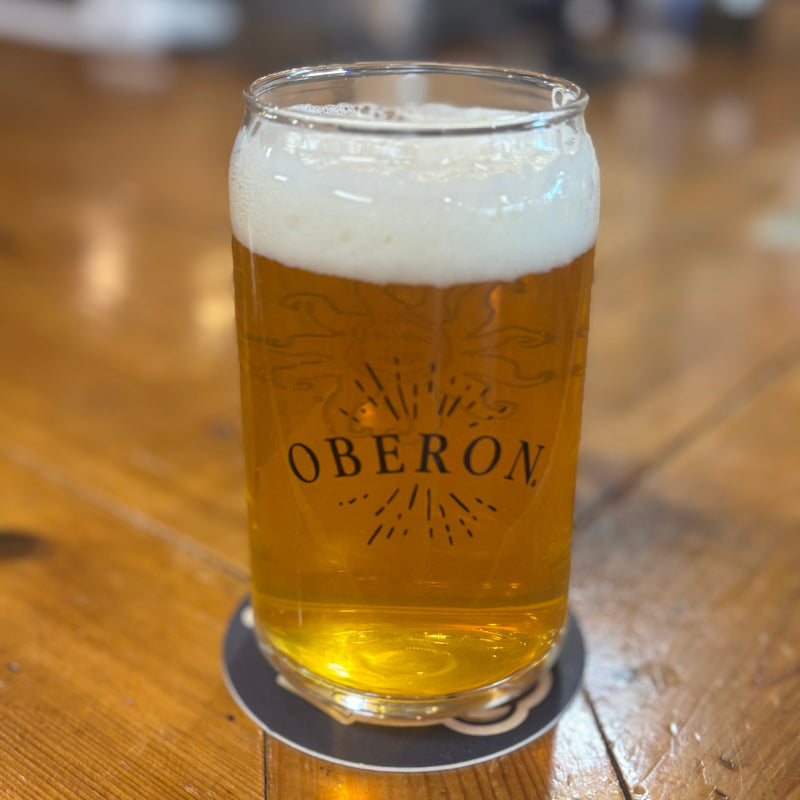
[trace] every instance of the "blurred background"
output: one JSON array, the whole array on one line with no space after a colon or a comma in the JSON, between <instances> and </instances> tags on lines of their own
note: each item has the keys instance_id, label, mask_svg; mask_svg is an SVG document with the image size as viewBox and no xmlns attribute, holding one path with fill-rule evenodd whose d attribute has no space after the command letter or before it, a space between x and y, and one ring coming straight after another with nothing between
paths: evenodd
<instances>
[{"instance_id":1,"label":"blurred background","mask_svg":"<svg viewBox=\"0 0 800 800\"><path fill-rule=\"evenodd\" d=\"M760 21L771 0L0 0L0 36L8 41L27 42L65 50L152 58L171 53L200 53L244 64L254 73L264 73L295 66L342 61L378 59L422 59L478 62L553 72L585 82L612 77L622 72L672 73L688 68L696 47L712 42L747 48L758 38Z\"/></svg>"}]
</instances>

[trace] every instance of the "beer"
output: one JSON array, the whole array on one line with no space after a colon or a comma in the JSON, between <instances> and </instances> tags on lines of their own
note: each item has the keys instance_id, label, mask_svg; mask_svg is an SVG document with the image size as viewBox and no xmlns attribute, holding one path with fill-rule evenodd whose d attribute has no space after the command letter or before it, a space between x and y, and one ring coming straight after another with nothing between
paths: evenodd
<instances>
[{"instance_id":1,"label":"beer","mask_svg":"<svg viewBox=\"0 0 800 800\"><path fill-rule=\"evenodd\" d=\"M258 116L245 120L231 162L233 245L256 629L264 651L287 675L317 699L374 716L433 717L459 708L445 699L460 696L483 702L505 696L492 689L534 671L558 643L566 618L571 528L597 205L596 167L589 137L575 121L552 130L427 137L290 127ZM342 105L300 108L297 113L329 119L363 118L461 123L511 112L419 105L401 108Z\"/></svg>"}]
</instances>

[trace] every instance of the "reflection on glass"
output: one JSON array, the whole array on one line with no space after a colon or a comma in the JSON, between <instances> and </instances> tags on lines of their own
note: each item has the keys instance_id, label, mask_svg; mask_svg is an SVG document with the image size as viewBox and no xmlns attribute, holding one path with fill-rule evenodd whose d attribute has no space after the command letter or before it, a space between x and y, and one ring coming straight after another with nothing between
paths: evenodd
<instances>
[{"instance_id":1,"label":"reflection on glass","mask_svg":"<svg viewBox=\"0 0 800 800\"><path fill-rule=\"evenodd\" d=\"M206 349L211 348L216 349L233 344L234 313L232 299L232 287L230 273L230 253L228 248L218 248L205 252L191 264L190 273L193 291L191 311L195 337L199 345Z\"/></svg>"},{"instance_id":2,"label":"reflection on glass","mask_svg":"<svg viewBox=\"0 0 800 800\"><path fill-rule=\"evenodd\" d=\"M98 205L89 208L85 213L83 222L86 235L84 256L80 264L81 280L79 284L80 302L91 315L102 317L107 317L124 297L129 287L129 250L127 237L116 209L112 207Z\"/></svg>"}]
</instances>

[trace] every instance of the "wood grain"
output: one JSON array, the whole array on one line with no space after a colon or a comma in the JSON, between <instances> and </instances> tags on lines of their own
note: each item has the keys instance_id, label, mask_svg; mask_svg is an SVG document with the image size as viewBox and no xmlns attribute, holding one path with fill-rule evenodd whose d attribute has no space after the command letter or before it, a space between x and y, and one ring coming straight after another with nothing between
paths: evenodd
<instances>
[{"instance_id":1,"label":"wood grain","mask_svg":"<svg viewBox=\"0 0 800 800\"><path fill-rule=\"evenodd\" d=\"M246 584L136 529L35 474L8 461L0 460L1 511L0 516L0 747L0 797L15 800L46 798L115 798L146 797L253 798L262 796L261 736L232 702L222 681L219 663L224 620L246 589Z\"/></svg>"},{"instance_id":2,"label":"wood grain","mask_svg":"<svg viewBox=\"0 0 800 800\"><path fill-rule=\"evenodd\" d=\"M800 584L800 512L800 287L796 229L800 195L800 106L792 101L800 60L800 14L793 0L774 0L748 48L705 47L684 74L627 76L593 87L588 119L603 169L604 195L593 306L572 599L588 640L587 690L550 735L518 752L474 768L422 775L386 775L334 767L263 739L233 704L220 681L218 657L225 620L247 588L246 533L224 168L241 113L240 89L252 75L197 61L122 64L4 45L0 50L0 176L0 383L0 799L211 797L541 800L698 798L702 800L799 800Z\"/></svg>"},{"instance_id":3,"label":"wood grain","mask_svg":"<svg viewBox=\"0 0 800 800\"><path fill-rule=\"evenodd\" d=\"M165 85L145 94L112 89L91 79L91 62L8 47L0 51L0 74L22 74L24 81L0 80L0 105L17 110L3 136L0 250L3 280L0 308L5 330L25 333L0 337L0 360L6 392L0 408L0 428L27 450L44 455L54 468L113 502L189 538L244 570L247 565L242 467L227 206L226 166L229 149L241 117L240 78L222 78L198 64L184 70L166 64Z\"/></svg>"},{"instance_id":4,"label":"wood grain","mask_svg":"<svg viewBox=\"0 0 800 800\"><path fill-rule=\"evenodd\" d=\"M800 49L766 51L763 59L752 59L745 70L737 67L737 52L700 52L692 71L672 81L635 78L593 93L589 121L603 171L603 196L592 314L578 500L579 519L590 515L632 477L716 408L726 397L751 381L765 363L781 358L796 329L798 302L797 251L768 244L762 232L771 222L796 210L800 110L788 107L781 124L768 124L771 109L784 106L778 75L800 69Z\"/></svg>"},{"instance_id":5,"label":"wood grain","mask_svg":"<svg viewBox=\"0 0 800 800\"><path fill-rule=\"evenodd\" d=\"M374 800L412 800L440 798L485 798L489 800L527 800L531 798L561 798L565 800L609 800L624 796L611 766L593 718L583 698L578 698L554 730L530 745L509 755L472 767L435 773L415 774L367 772L321 762L274 741L268 743L267 780L270 787L269 800L289 800L304 797L332 800L341 796Z\"/></svg>"},{"instance_id":6,"label":"wood grain","mask_svg":"<svg viewBox=\"0 0 800 800\"><path fill-rule=\"evenodd\" d=\"M800 429L795 422L800 404L800 338L795 363L758 392L750 402L649 474L638 489L583 532L576 556L574 604L585 625L594 662L587 686L631 792L655 799L674 797L678 789L688 798L800 798L800 742L796 712L800 699Z\"/></svg>"}]
</instances>

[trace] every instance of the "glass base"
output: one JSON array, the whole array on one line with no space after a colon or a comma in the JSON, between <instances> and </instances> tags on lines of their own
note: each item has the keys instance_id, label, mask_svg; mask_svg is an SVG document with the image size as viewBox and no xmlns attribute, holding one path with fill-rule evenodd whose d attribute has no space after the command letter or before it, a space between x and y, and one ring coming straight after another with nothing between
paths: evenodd
<instances>
[{"instance_id":1,"label":"glass base","mask_svg":"<svg viewBox=\"0 0 800 800\"><path fill-rule=\"evenodd\" d=\"M540 659L502 680L470 691L436 697L417 698L411 697L391 697L358 691L319 678L279 652L259 636L256 637L261 651L279 673L279 683L342 724L349 724L357 721L390 726L419 726L435 724L450 717L469 718L506 703L529 690L543 674L555 665L567 632L566 625L549 651Z\"/></svg>"}]
</instances>

